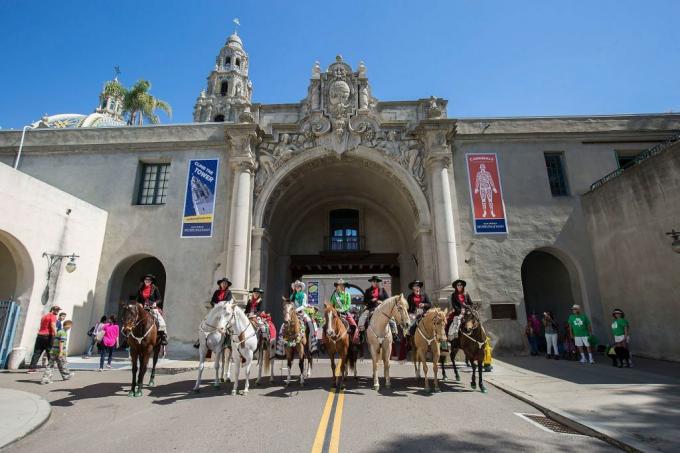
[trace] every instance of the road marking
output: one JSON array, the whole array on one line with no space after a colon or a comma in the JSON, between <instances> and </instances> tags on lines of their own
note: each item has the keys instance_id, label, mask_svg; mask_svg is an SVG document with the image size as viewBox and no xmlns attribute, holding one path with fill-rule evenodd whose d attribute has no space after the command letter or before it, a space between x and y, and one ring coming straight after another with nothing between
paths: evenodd
<instances>
[{"instance_id":1,"label":"road marking","mask_svg":"<svg viewBox=\"0 0 680 453\"><path fill-rule=\"evenodd\" d=\"M332 408L335 397L335 392L332 388L328 396L320 421L316 434L312 449L312 453L320 453L323 451L324 441L326 436L326 432Z\"/></svg>"},{"instance_id":2,"label":"road marking","mask_svg":"<svg viewBox=\"0 0 680 453\"><path fill-rule=\"evenodd\" d=\"M344 397L345 395L344 390L341 390L339 394L334 416L333 427L331 436L329 449L329 453L339 453L339 445L341 426L343 406L344 404Z\"/></svg>"}]
</instances>

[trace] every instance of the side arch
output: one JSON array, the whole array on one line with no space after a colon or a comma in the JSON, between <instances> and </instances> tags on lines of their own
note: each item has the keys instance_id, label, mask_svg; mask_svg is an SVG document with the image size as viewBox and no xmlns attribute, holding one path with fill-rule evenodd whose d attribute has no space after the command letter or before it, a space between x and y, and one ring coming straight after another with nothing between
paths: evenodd
<instances>
[{"instance_id":1,"label":"side arch","mask_svg":"<svg viewBox=\"0 0 680 453\"><path fill-rule=\"evenodd\" d=\"M120 261L113 271L109 280L109 284L105 310L106 314L119 313L120 303L128 300L129 296L136 293L141 276L148 273L154 274L157 278L157 284L160 290L162 299L165 300L166 274L165 267L158 257L145 253L139 253L127 257Z\"/></svg>"}]
</instances>

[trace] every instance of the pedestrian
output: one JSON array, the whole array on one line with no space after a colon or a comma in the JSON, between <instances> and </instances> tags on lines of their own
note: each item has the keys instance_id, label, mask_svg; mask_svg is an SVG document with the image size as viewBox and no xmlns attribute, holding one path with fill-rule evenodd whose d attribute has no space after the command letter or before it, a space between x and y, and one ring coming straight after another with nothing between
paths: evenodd
<instances>
[{"instance_id":1,"label":"pedestrian","mask_svg":"<svg viewBox=\"0 0 680 453\"><path fill-rule=\"evenodd\" d=\"M103 371L104 366L105 354L108 353L108 361L106 366L107 370L111 368L113 349L118 347L119 335L119 328L115 315L110 315L108 323L104 324L102 328L104 334L101 342L100 353L100 363L99 372Z\"/></svg>"},{"instance_id":2,"label":"pedestrian","mask_svg":"<svg viewBox=\"0 0 680 453\"><path fill-rule=\"evenodd\" d=\"M558 339L558 335L559 329L558 324L555 320L552 311L543 312L543 323L546 341L546 359L554 358L555 360L559 360Z\"/></svg>"},{"instance_id":3,"label":"pedestrian","mask_svg":"<svg viewBox=\"0 0 680 453\"><path fill-rule=\"evenodd\" d=\"M49 312L42 316L34 347L32 358L29 366L28 373L33 373L37 371L37 363L44 351L49 360L50 351L52 344L52 340L57 332L56 328L57 314L61 309L58 305L52 306Z\"/></svg>"},{"instance_id":4,"label":"pedestrian","mask_svg":"<svg viewBox=\"0 0 680 453\"><path fill-rule=\"evenodd\" d=\"M44 371L41 384L48 384L52 383L53 371L56 364L63 380L68 380L72 378L74 373L69 370L67 359L67 344L68 332L71 328L73 322L69 320L64 320L62 327L54 336L51 348L48 364Z\"/></svg>"},{"instance_id":5,"label":"pedestrian","mask_svg":"<svg viewBox=\"0 0 680 453\"><path fill-rule=\"evenodd\" d=\"M612 313L614 320L611 325L612 333L614 340L614 350L615 350L619 368L623 366L625 361L626 367L630 367L629 335L630 331L630 326L628 320L626 319L623 310L616 308Z\"/></svg>"},{"instance_id":6,"label":"pedestrian","mask_svg":"<svg viewBox=\"0 0 680 453\"><path fill-rule=\"evenodd\" d=\"M588 363L595 364L592 353L592 348L590 344L589 338L592 334L592 326L587 316L581 313L580 306L576 304L572 306L572 314L569 316L568 320L570 332L574 340L576 347L580 350L580 363L586 363L585 351L588 351Z\"/></svg>"},{"instance_id":7,"label":"pedestrian","mask_svg":"<svg viewBox=\"0 0 680 453\"><path fill-rule=\"evenodd\" d=\"M60 312L57 319L56 324L56 330L58 331L62 330L63 326L63 323L66 319L67 314L64 312Z\"/></svg>"},{"instance_id":8,"label":"pedestrian","mask_svg":"<svg viewBox=\"0 0 680 453\"><path fill-rule=\"evenodd\" d=\"M83 358L90 358L94 347L96 345L100 342L103 337L103 331L102 329L108 318L104 315L95 325L91 327L87 334L90 338L88 348Z\"/></svg>"},{"instance_id":9,"label":"pedestrian","mask_svg":"<svg viewBox=\"0 0 680 453\"><path fill-rule=\"evenodd\" d=\"M538 347L538 340L540 333L540 322L534 311L527 319L527 325L525 329L525 333L527 337L530 347L530 352L531 356L536 356L539 354Z\"/></svg>"},{"instance_id":10,"label":"pedestrian","mask_svg":"<svg viewBox=\"0 0 680 453\"><path fill-rule=\"evenodd\" d=\"M564 358L568 360L572 360L572 361L577 359L576 354L576 348L573 337L571 336L569 323L567 322L564 326L565 330L565 334L563 344L564 354Z\"/></svg>"}]
</instances>

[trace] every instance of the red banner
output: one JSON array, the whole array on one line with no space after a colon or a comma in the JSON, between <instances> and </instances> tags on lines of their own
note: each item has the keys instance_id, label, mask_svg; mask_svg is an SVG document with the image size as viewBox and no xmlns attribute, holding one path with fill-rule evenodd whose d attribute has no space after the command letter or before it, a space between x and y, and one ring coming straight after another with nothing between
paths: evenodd
<instances>
[{"instance_id":1,"label":"red banner","mask_svg":"<svg viewBox=\"0 0 680 453\"><path fill-rule=\"evenodd\" d=\"M478 154L466 154L466 159L468 171L473 219L475 234L507 234L507 226L497 155L492 153Z\"/></svg>"}]
</instances>

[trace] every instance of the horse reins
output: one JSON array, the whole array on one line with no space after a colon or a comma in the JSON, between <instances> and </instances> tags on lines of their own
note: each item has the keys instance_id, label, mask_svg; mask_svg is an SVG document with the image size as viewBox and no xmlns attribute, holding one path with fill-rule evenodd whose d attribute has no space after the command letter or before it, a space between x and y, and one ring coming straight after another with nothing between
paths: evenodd
<instances>
[{"instance_id":1,"label":"horse reins","mask_svg":"<svg viewBox=\"0 0 680 453\"><path fill-rule=\"evenodd\" d=\"M152 322L150 327L142 337L136 337L133 331L143 320L137 312L136 317L136 321L132 327L129 331L129 334L126 335L124 331L122 332L123 336L127 338L129 336L136 340L141 345L142 341L147 337L153 327L155 327L155 320Z\"/></svg>"}]
</instances>

